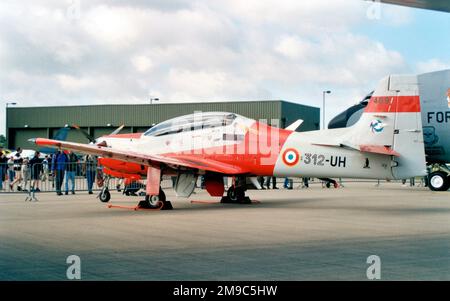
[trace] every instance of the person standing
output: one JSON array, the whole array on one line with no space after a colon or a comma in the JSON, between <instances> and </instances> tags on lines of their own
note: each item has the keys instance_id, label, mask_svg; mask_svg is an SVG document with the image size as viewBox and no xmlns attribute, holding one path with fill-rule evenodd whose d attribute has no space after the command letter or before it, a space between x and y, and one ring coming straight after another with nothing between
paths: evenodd
<instances>
[{"instance_id":1,"label":"person standing","mask_svg":"<svg viewBox=\"0 0 450 301\"><path fill-rule=\"evenodd\" d=\"M272 189L276 189L275 190L279 189L277 186L277 179L276 177L272 177Z\"/></svg>"},{"instance_id":2,"label":"person standing","mask_svg":"<svg viewBox=\"0 0 450 301\"><path fill-rule=\"evenodd\" d=\"M68 159L66 154L61 150L58 150L58 151L53 158L52 163L52 169L55 179L55 186L57 195L62 195L61 189L64 178L66 166L67 162L68 164Z\"/></svg>"},{"instance_id":3,"label":"person standing","mask_svg":"<svg viewBox=\"0 0 450 301\"><path fill-rule=\"evenodd\" d=\"M0 190L3 190L3 183L6 179L7 163L8 160L4 152L2 151L0 151Z\"/></svg>"},{"instance_id":4,"label":"person standing","mask_svg":"<svg viewBox=\"0 0 450 301\"><path fill-rule=\"evenodd\" d=\"M39 187L40 181L40 176L42 172L43 168L43 163L42 165L43 160L39 158L40 154L39 151L36 151L33 157L29 162L30 169L31 173L31 182L30 191L34 191L38 192L40 191Z\"/></svg>"},{"instance_id":5,"label":"person standing","mask_svg":"<svg viewBox=\"0 0 450 301\"><path fill-rule=\"evenodd\" d=\"M45 184L45 182L49 180L49 160L50 160L48 155L45 155L45 156L42 162L42 176L41 180L43 181L43 184Z\"/></svg>"},{"instance_id":6,"label":"person standing","mask_svg":"<svg viewBox=\"0 0 450 301\"><path fill-rule=\"evenodd\" d=\"M27 188L30 181L31 175L30 173L29 160L27 156L26 159L25 157L21 166L21 178L22 180L21 185L22 191L27 192L28 192L28 190Z\"/></svg>"},{"instance_id":7,"label":"person standing","mask_svg":"<svg viewBox=\"0 0 450 301\"><path fill-rule=\"evenodd\" d=\"M7 166L8 176L10 191L11 193L13 190L13 184L15 177L14 162L14 158L11 156L8 160Z\"/></svg>"},{"instance_id":8,"label":"person standing","mask_svg":"<svg viewBox=\"0 0 450 301\"><path fill-rule=\"evenodd\" d=\"M77 167L78 161L78 157L71 151L70 150L68 157L68 162L66 170L65 179L65 195L68 195L69 187L69 180L72 184L71 191L72 194L75 194L75 178Z\"/></svg>"},{"instance_id":9,"label":"person standing","mask_svg":"<svg viewBox=\"0 0 450 301\"><path fill-rule=\"evenodd\" d=\"M283 188L287 189L291 189L290 180L287 176L284 180L283 187Z\"/></svg>"},{"instance_id":10,"label":"person standing","mask_svg":"<svg viewBox=\"0 0 450 301\"><path fill-rule=\"evenodd\" d=\"M93 185L95 180L97 165L97 160L95 156L91 155L86 155L85 158L83 168L85 172L87 181L88 188L88 192L89 194L93 194Z\"/></svg>"},{"instance_id":11,"label":"person standing","mask_svg":"<svg viewBox=\"0 0 450 301\"><path fill-rule=\"evenodd\" d=\"M22 190L21 185L22 180L22 176L21 167L23 163L23 159L21 155L21 151L22 152L20 148L18 148L13 158L14 165L13 169L14 168L15 179L10 184L10 189L13 190L15 184L18 183L18 185L17 190L20 191Z\"/></svg>"}]
</instances>

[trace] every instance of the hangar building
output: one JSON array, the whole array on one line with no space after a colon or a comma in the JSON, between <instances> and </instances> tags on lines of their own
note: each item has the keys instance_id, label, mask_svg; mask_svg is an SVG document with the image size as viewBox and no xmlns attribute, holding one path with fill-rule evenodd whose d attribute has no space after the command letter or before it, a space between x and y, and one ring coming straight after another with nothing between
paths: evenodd
<instances>
[{"instance_id":1,"label":"hangar building","mask_svg":"<svg viewBox=\"0 0 450 301\"><path fill-rule=\"evenodd\" d=\"M281 100L266 100L268 101L224 102L179 103L135 104L71 106L37 107L8 107L7 112L7 125L8 143L10 150L18 147L27 148L34 148L27 140L31 138L42 137L52 138L58 129L67 125L76 124L87 131L95 138L109 133L122 124L127 125L120 133L131 133L147 131L152 125L171 118L200 111L216 111L233 112L256 120L265 119L269 124L272 119L279 119L281 127L285 127L298 119L303 119L304 122L299 131L307 131L319 129L320 119L320 109L318 108ZM71 130L66 140L87 143L86 139L79 131Z\"/></svg>"}]
</instances>

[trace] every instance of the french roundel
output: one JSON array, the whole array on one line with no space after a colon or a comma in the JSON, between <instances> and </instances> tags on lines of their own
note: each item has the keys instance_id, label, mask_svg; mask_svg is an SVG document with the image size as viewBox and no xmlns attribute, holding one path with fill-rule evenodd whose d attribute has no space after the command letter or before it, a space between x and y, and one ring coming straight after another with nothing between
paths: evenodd
<instances>
[{"instance_id":1,"label":"french roundel","mask_svg":"<svg viewBox=\"0 0 450 301\"><path fill-rule=\"evenodd\" d=\"M297 164L299 160L300 156L297 150L292 148L288 149L286 149L283 154L282 159L285 165L286 164L288 166L293 166Z\"/></svg>"}]
</instances>

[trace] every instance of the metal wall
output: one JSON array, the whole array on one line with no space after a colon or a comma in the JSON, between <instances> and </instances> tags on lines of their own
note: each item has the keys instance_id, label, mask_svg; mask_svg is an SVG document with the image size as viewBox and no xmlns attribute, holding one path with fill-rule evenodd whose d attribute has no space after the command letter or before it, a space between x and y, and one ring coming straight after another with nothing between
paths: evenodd
<instances>
[{"instance_id":1,"label":"metal wall","mask_svg":"<svg viewBox=\"0 0 450 301\"><path fill-rule=\"evenodd\" d=\"M139 105L105 105L83 106L47 107L8 108L7 112L8 116L9 144L10 148L20 147L25 148L30 148L34 146L25 141L30 138L37 137L47 137L52 138L56 130L67 125L76 124L88 131L95 137L110 133L121 124L128 126L122 132L141 132L146 130L153 124L175 117L200 111L217 111L234 112L250 118L260 120L281 119L285 118L287 125L300 118L306 121L300 130L307 130L316 129L311 125L319 122L319 109L303 105L276 100L272 101L228 102L188 103L149 104ZM79 142L88 142L78 131L69 131L68 140ZM33 131L39 128L39 132Z\"/></svg>"},{"instance_id":2,"label":"metal wall","mask_svg":"<svg viewBox=\"0 0 450 301\"><path fill-rule=\"evenodd\" d=\"M281 102L281 114L282 118L285 118L285 123L284 127L288 126L294 122L299 119L303 119L304 121L298 131L307 131L318 130L320 127L320 109L315 107L305 106L299 105L295 103L285 102Z\"/></svg>"}]
</instances>

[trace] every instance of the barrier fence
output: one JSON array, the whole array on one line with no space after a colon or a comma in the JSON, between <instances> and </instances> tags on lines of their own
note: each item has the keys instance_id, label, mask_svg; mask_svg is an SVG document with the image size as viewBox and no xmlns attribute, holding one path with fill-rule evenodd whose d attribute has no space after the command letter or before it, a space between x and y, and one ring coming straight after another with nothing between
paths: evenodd
<instances>
[{"instance_id":1,"label":"barrier fence","mask_svg":"<svg viewBox=\"0 0 450 301\"><path fill-rule=\"evenodd\" d=\"M0 193L21 193L30 191L31 187L34 187L36 192L55 192L70 193L80 191L100 191L105 184L105 177L102 167L95 164L86 164L81 162L79 163L70 163L58 164L58 169L53 169L50 164L37 163L35 164L0 164ZM120 190L126 189L131 193L136 192L144 187L143 181L135 181L131 183L127 183L122 179L114 178L110 178L108 188L113 189L120 188Z\"/></svg>"},{"instance_id":2,"label":"barrier fence","mask_svg":"<svg viewBox=\"0 0 450 301\"><path fill-rule=\"evenodd\" d=\"M48 164L44 164L40 163L31 165L29 164L0 164L0 193L21 193L30 191L33 184L36 192L55 192L68 193L86 191L100 191L105 184L105 176L101 166L80 162L78 163L59 164L59 169L54 169ZM126 194L136 194L145 189L145 181L136 181L129 183L121 179L110 177L108 185L110 190L118 189ZM289 178L286 182L284 178L276 178L276 185L278 188L287 187L291 189L302 188L306 186L304 179L300 178ZM384 180L335 179L339 186L345 186L345 183L358 182L365 182L379 184L387 181ZM321 179L309 179L308 185L320 184L324 187L332 187L333 184ZM421 178L409 179L409 185L426 186L426 182ZM164 188L171 188L173 183L171 177L164 177L161 186ZM264 177L264 182L262 182L262 176L259 179L263 187L267 187L267 182L273 189L273 182L272 177ZM198 188L204 188L203 178L199 177L197 184ZM232 183L229 177L227 182L225 178L225 185L228 186ZM402 181L390 181L399 183Z\"/></svg>"}]
</instances>

